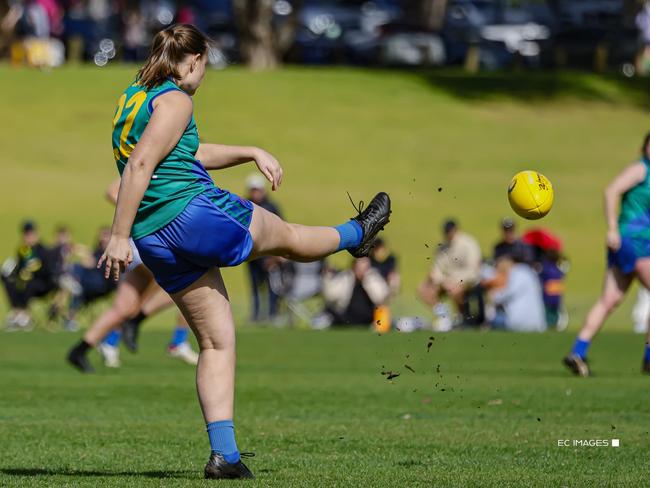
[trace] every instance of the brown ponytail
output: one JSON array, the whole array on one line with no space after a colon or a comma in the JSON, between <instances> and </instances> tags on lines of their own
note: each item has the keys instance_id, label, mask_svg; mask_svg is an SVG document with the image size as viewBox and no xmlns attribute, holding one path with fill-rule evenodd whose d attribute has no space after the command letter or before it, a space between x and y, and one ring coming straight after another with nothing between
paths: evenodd
<instances>
[{"instance_id":1,"label":"brown ponytail","mask_svg":"<svg viewBox=\"0 0 650 488\"><path fill-rule=\"evenodd\" d=\"M176 80L181 79L178 70L178 66L187 55L198 54L203 55L207 53L210 41L208 37L195 27L189 24L175 24L157 33L153 40L150 53L146 62L139 72L138 77L138 82L149 89L156 87L170 77Z\"/></svg>"}]
</instances>

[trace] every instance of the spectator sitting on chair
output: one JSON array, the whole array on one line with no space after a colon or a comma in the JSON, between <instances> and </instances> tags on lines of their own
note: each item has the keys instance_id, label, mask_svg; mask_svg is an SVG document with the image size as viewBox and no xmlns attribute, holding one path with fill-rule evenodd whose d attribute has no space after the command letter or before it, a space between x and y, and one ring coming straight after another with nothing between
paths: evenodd
<instances>
[{"instance_id":1,"label":"spectator sitting on chair","mask_svg":"<svg viewBox=\"0 0 650 488\"><path fill-rule=\"evenodd\" d=\"M44 296L57 288L57 277L54 270L52 251L41 244L38 232L35 223L31 221L25 221L22 226L22 241L19 247L15 261L5 263L2 272L2 279L9 301L11 309L6 320L6 326L8 330L18 329L29 330L32 324L32 320L28 310L29 303L32 298Z\"/></svg>"},{"instance_id":2,"label":"spectator sitting on chair","mask_svg":"<svg viewBox=\"0 0 650 488\"><path fill-rule=\"evenodd\" d=\"M452 325L447 316L447 310L439 301L446 295L453 301L459 313L463 312L466 293L479 283L481 274L481 250L475 238L459 230L457 223L453 220L446 220L443 226L444 241L439 247L434 262L426 279L419 286L417 292L420 299L426 304L433 307L433 311L438 320L438 325L441 330L448 330Z\"/></svg>"},{"instance_id":3,"label":"spectator sitting on chair","mask_svg":"<svg viewBox=\"0 0 650 488\"><path fill-rule=\"evenodd\" d=\"M248 262L248 266L251 288L251 298L252 304L251 319L254 323L265 318L261 312L260 290L265 290L268 295L268 319L273 321L276 317L278 312L278 296L270 285L269 276L269 271L278 264L280 258L272 257L263 257ZM268 197L266 189L266 181L262 175L256 174L251 176L246 180L247 192L247 198L252 202L270 212L281 217L281 214L278 208Z\"/></svg>"},{"instance_id":4,"label":"spectator sitting on chair","mask_svg":"<svg viewBox=\"0 0 650 488\"><path fill-rule=\"evenodd\" d=\"M494 246L493 258L495 262L500 258L505 256L508 257L518 256L518 259L523 259L523 262L531 264L534 259L534 251L532 247L525 243L517 236L516 231L515 222L510 218L504 218L501 222L502 240Z\"/></svg>"},{"instance_id":5,"label":"spectator sitting on chair","mask_svg":"<svg viewBox=\"0 0 650 488\"><path fill-rule=\"evenodd\" d=\"M325 300L325 311L314 320L313 324L314 328L325 328L331 325L370 325L373 321L375 308L384 304L389 299L390 290L387 282L377 270L372 267L369 258L360 258L354 260L350 269L338 272L330 270L326 272L323 282L323 296Z\"/></svg>"},{"instance_id":6,"label":"spectator sitting on chair","mask_svg":"<svg viewBox=\"0 0 650 488\"><path fill-rule=\"evenodd\" d=\"M371 262L371 266L379 272L389 285L391 297L394 297L399 291L401 283L401 278L397 268L397 260L395 256L390 250L382 238L377 238L369 256Z\"/></svg>"},{"instance_id":7,"label":"spectator sitting on chair","mask_svg":"<svg viewBox=\"0 0 650 488\"><path fill-rule=\"evenodd\" d=\"M495 317L491 320L493 328L513 331L528 332L543 332L546 328L546 323L544 305L542 297L542 291L539 278L531 266L523 262L522 257L515 255L514 259L506 256L499 259L496 264L497 270L505 274L506 278L506 283L505 287L497 289L490 293L490 298L496 309Z\"/></svg>"}]
</instances>

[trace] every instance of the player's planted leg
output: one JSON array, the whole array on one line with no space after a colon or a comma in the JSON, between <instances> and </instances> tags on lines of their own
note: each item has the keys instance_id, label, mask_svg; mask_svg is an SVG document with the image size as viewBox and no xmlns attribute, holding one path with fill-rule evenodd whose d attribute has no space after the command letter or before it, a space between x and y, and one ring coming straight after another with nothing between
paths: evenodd
<instances>
[{"instance_id":1,"label":"player's planted leg","mask_svg":"<svg viewBox=\"0 0 650 488\"><path fill-rule=\"evenodd\" d=\"M235 344L234 322L227 293L219 270L215 268L208 271L202 277L187 288L171 296L187 320L197 339L200 350L196 380L199 400L206 424L211 448L211 456L205 468L205 476L209 478L250 478L254 476L241 461L234 434L233 414L234 404Z\"/></svg>"}]
</instances>

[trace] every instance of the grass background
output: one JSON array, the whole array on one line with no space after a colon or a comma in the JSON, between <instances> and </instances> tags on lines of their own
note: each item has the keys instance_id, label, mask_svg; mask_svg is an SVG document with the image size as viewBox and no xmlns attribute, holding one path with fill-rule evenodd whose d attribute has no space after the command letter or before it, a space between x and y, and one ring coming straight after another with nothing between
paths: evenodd
<instances>
[{"instance_id":1,"label":"grass background","mask_svg":"<svg viewBox=\"0 0 650 488\"><path fill-rule=\"evenodd\" d=\"M319 332L258 329L246 327L247 295L243 268L225 271L240 329L236 418L240 448L258 452L251 464L259 479L254 486L647 486L648 413L647 379L638 374L641 340L630 332L629 307L618 312L593 346L591 357L597 376L585 381L569 376L558 363L572 338L563 334L519 335L468 332L436 336L428 353L429 333L377 335L362 331ZM385 235L400 258L404 288L395 305L395 315L426 315L414 297L414 287L426 273L442 219L451 215L480 240L486 256L497 236L499 219L509 214L505 187L514 172L530 167L545 173L556 186L556 206L542 224L563 236L572 265L566 297L574 330L599 290L603 264L602 187L635 156L647 125L648 83L580 74L493 74L470 77L454 72L411 72L292 68L271 73L251 73L238 69L209 73L195 101L201 137L209 141L263 146L276 154L285 166L285 185L275 197L290 220L320 224L338 223L353 213L345 193L366 201L377 189L391 192L395 213ZM94 377L81 376L64 364L63 357L77 335L41 331L0 335L0 486L198 486L208 448L194 391L192 368L162 357L172 316L169 311L144 329L141 353L126 360L120 372L101 369ZM134 66L68 67L48 73L0 68L0 114L5 125L0 132L0 195L1 257L14 253L19 222L26 217L37 218L47 241L57 223L68 222L79 242L91 243L98 225L110 223L113 209L101 199L104 189L116 175L110 150L110 122L118 95L135 74ZM556 447L558 439L604 439L621 438L621 448ZM218 185L239 192L251 167L213 173ZM401 375L389 382L381 371L397 371ZM349 258L341 254L334 261L344 265Z\"/></svg>"},{"instance_id":2,"label":"grass background","mask_svg":"<svg viewBox=\"0 0 650 488\"><path fill-rule=\"evenodd\" d=\"M238 337L237 432L240 450L257 452L249 464L259 479L249 486L332 486L405 487L422 486L487 487L566 486L570 487L647 486L648 440L647 378L638 374L640 340L629 333L605 332L595 344L592 357L597 376L586 380L572 377L560 368L559 360L567 345L562 334L525 335L480 333L436 334L428 352L429 333L378 335L360 331L318 332L242 328ZM4 334L0 341L0 434L1 443L0 486L203 486L202 471L209 449L194 391L193 368L162 356L167 333L145 330L139 355L125 357L125 366L118 372L101 368L95 376L82 376L63 363L63 353L72 341L71 335L43 332ZM557 447L558 439L605 439L620 438L622 447ZM382 371L400 372L399 376L388 382Z\"/></svg>"},{"instance_id":3,"label":"grass background","mask_svg":"<svg viewBox=\"0 0 650 488\"><path fill-rule=\"evenodd\" d=\"M441 219L457 216L463 228L478 238L487 256L498 235L498 220L510 214L505 191L512 174L530 167L545 173L556 186L556 204L551 214L541 223L562 236L573 267L568 278L567 302L575 328L599 291L604 259L604 219L602 215L602 191L608 180L638 156L638 147L647 129L648 85L645 81L598 77L586 74L490 74L472 78L452 71L428 72L371 71L343 68L321 69L292 68L270 73L251 73L241 68L209 73L194 102L201 138L207 141L259 145L275 153L285 167L285 186L274 196L289 220L317 224L336 224L354 214L345 192L367 201L378 189L390 192L394 202L394 216L385 234L400 259L404 285L395 307L396 315L423 315L428 313L415 299L414 288L427 272L431 251L440 238ZM18 223L27 216L39 220L46 240L57 223L69 222L78 241L90 243L99 225L110 223L113 209L101 198L107 185L116 175L110 149L110 123L118 95L135 74L134 66L68 67L47 73L0 67L0 114L6 125L0 133L0 168L3 183L0 195L1 257L14 253ZM248 307L243 268L225 271L237 317L244 318ZM217 184L236 192L243 192L244 178L254 170L250 165L212 174ZM626 308L611 326L629 328ZM348 258L341 254L334 261L344 266ZM522 229L535 225L519 220Z\"/></svg>"}]
</instances>

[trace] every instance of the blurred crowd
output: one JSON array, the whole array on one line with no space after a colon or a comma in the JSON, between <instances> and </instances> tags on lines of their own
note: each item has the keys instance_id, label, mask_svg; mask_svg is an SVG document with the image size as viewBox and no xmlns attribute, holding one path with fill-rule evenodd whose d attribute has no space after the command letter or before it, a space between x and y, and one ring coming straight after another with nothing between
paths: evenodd
<instances>
[{"instance_id":1,"label":"blurred crowd","mask_svg":"<svg viewBox=\"0 0 650 488\"><path fill-rule=\"evenodd\" d=\"M20 240L16 254L3 262L1 276L9 304L10 310L6 318L6 329L11 330L29 330L34 326L34 322L30 306L36 298L48 297L47 324L50 328L60 321L66 330L74 331L79 328L76 319L76 314L82 307L110 294L117 287L114 281L104 279L103 271L96 268L97 261L104 251L110 237L110 228L102 227L98 230L97 239L92 248L73 242L69 229L65 225L56 228L53 244L43 244L37 225L34 221L28 220L23 223L20 230Z\"/></svg>"},{"instance_id":2,"label":"blurred crowd","mask_svg":"<svg viewBox=\"0 0 650 488\"><path fill-rule=\"evenodd\" d=\"M302 63L341 63L375 65L423 66L464 65L469 71L522 67L578 67L598 70L617 69L629 76L646 71L650 57L650 7L647 2L630 0L601 0L592 2L577 0L419 0L275 0L259 3L269 13L237 22L246 2L232 0L0 0L0 56L9 56L15 64L27 63L36 66L56 66L66 61L90 61L102 67L113 60L138 61L144 58L153 34L168 25L178 22L193 23L210 35L215 42L210 61L218 67L242 61L242 38L256 38L245 31L258 29L260 22L267 22L274 34L258 41L286 45L278 55L284 61Z\"/></svg>"},{"instance_id":3,"label":"blurred crowd","mask_svg":"<svg viewBox=\"0 0 650 488\"><path fill-rule=\"evenodd\" d=\"M337 268L327 262L299 263L276 257L264 257L246 263L250 289L250 323L271 324L285 326L299 323L318 329L353 326L371 326L380 333L395 328L405 332L420 328L446 331L458 327L485 327L503 330L539 332L551 328L562 330L569 320L563 305L564 281L568 267L559 238L546 229L534 228L519 236L513 219L506 218L500 224L500 236L491 256L484 260L477 239L461 229L457 221L450 219L443 222L441 242L432 250L431 263L424 280L414 292L432 313L433 321L412 317L393 317L393 300L401 291L401 280L397 257L385 240L378 239L369 256L351 260L348 266ZM51 328L59 326L67 330L78 330L77 313L97 300L111 295L116 287L115 281L103 279L103 271L95 267L108 242L110 231L105 227L98 229L96 242L90 247L74 243L68 228L62 225L56 229L53 244L42 243L36 222L29 220L22 224L17 252L3 263L1 276L10 307L6 322L7 330L29 330L35 324L32 303L46 303L46 325ZM281 217L281 209L269 198L264 177L257 174L246 179L246 198Z\"/></svg>"},{"instance_id":4,"label":"blurred crowd","mask_svg":"<svg viewBox=\"0 0 650 488\"><path fill-rule=\"evenodd\" d=\"M443 332L455 326L487 325L495 329L530 332L540 332L550 328L564 330L568 324L568 317L563 305L564 282L569 262L562 256L562 244L559 238L546 229L532 228L519 237L514 220L505 217L500 224L501 235L489 259L483 259L479 245L475 238L461 230L457 222L451 219L443 223L443 241L438 247L429 273L418 289L418 295L425 304L432 307L435 328ZM446 297L450 300L452 306L441 300Z\"/></svg>"}]
</instances>

